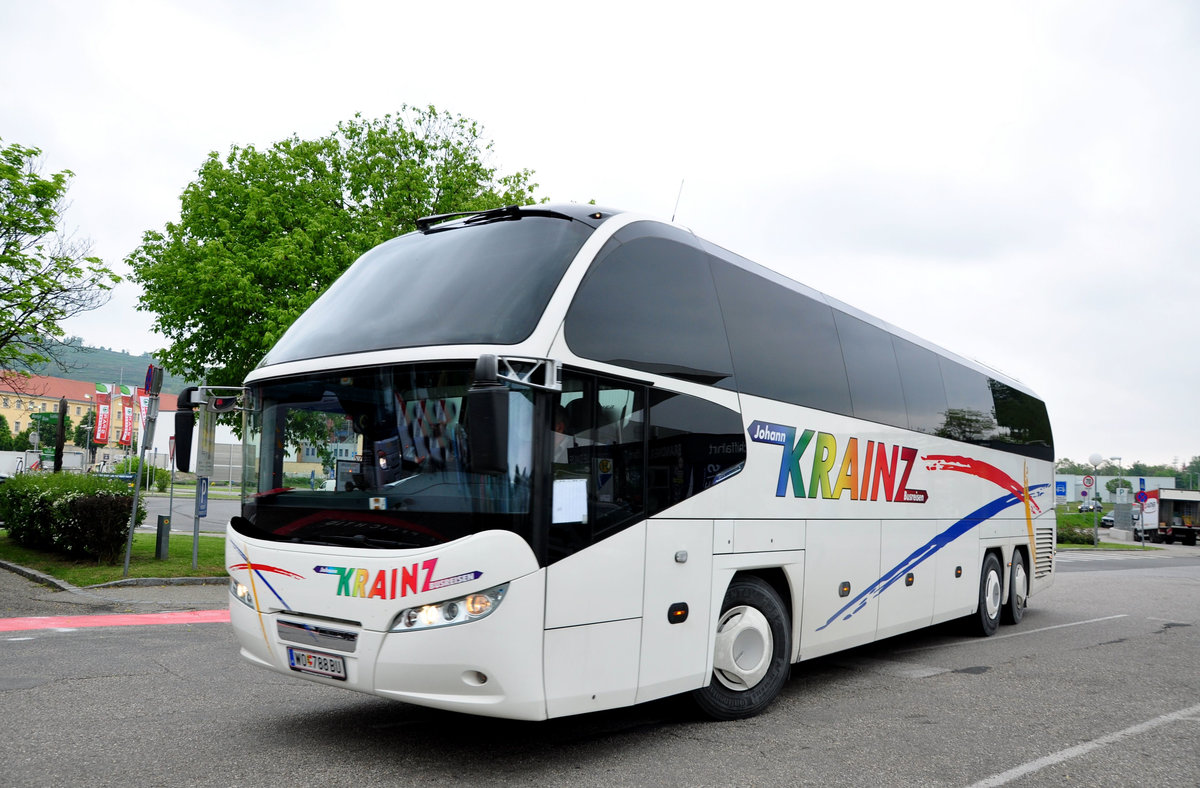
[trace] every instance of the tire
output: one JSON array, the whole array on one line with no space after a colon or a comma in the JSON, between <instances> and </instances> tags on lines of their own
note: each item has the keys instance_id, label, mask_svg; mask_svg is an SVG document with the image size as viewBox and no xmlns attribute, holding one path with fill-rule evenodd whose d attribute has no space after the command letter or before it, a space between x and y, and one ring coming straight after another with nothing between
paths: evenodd
<instances>
[{"instance_id":1,"label":"tire","mask_svg":"<svg viewBox=\"0 0 1200 788\"><path fill-rule=\"evenodd\" d=\"M1001 617L1002 603L1002 579L1000 562L993 553L988 553L983 562L980 579L979 598L979 608L973 620L976 633L985 637L993 635L997 631Z\"/></svg>"},{"instance_id":2,"label":"tire","mask_svg":"<svg viewBox=\"0 0 1200 788\"><path fill-rule=\"evenodd\" d=\"M1007 624L1018 624L1022 620L1027 602L1029 586L1029 577L1027 572L1023 553L1019 550L1014 550L1011 565L1009 582L1010 588L1009 598L1003 608L1002 621Z\"/></svg>"},{"instance_id":3,"label":"tire","mask_svg":"<svg viewBox=\"0 0 1200 788\"><path fill-rule=\"evenodd\" d=\"M731 720L753 716L765 710L780 692L790 673L790 626L786 608L775 590L761 578L748 575L736 577L726 592L717 626L714 651L714 670L707 686L693 691L692 698L703 713L717 720Z\"/></svg>"}]
</instances>

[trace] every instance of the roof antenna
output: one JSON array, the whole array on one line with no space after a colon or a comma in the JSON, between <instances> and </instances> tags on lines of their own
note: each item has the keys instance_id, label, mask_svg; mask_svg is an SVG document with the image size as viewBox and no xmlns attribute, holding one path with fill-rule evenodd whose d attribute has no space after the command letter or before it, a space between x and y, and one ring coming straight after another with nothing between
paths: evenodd
<instances>
[{"instance_id":1,"label":"roof antenna","mask_svg":"<svg viewBox=\"0 0 1200 788\"><path fill-rule=\"evenodd\" d=\"M677 213L679 203L682 193L684 185L684 179L681 179L681 182L674 209L672 214L671 221L673 224L675 221L675 217Z\"/></svg>"}]
</instances>

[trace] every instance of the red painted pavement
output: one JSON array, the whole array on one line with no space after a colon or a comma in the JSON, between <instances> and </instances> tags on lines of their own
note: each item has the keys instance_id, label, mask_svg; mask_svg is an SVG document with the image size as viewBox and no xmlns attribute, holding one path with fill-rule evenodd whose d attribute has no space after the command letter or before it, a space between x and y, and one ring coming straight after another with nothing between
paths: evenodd
<instances>
[{"instance_id":1,"label":"red painted pavement","mask_svg":"<svg viewBox=\"0 0 1200 788\"><path fill-rule=\"evenodd\" d=\"M150 625L210 623L229 623L231 614L228 609L183 611L143 614L126 614L31 617L0 619L0 632L7 632L49 629L69 629L95 627L137 626Z\"/></svg>"}]
</instances>

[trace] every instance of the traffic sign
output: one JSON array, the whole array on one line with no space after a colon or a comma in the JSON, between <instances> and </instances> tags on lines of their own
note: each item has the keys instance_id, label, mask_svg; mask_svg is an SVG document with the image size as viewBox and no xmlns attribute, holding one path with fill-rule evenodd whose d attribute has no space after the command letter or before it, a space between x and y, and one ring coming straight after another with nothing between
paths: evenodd
<instances>
[{"instance_id":1,"label":"traffic sign","mask_svg":"<svg viewBox=\"0 0 1200 788\"><path fill-rule=\"evenodd\" d=\"M195 507L195 513L198 518L206 517L207 513L209 484L209 477L197 477L197 485Z\"/></svg>"},{"instance_id":2,"label":"traffic sign","mask_svg":"<svg viewBox=\"0 0 1200 788\"><path fill-rule=\"evenodd\" d=\"M1093 486L1095 482L1094 478L1090 474L1083 477L1082 483L1085 487L1089 488Z\"/></svg>"},{"instance_id":3,"label":"traffic sign","mask_svg":"<svg viewBox=\"0 0 1200 788\"><path fill-rule=\"evenodd\" d=\"M163 375L163 369L152 364L147 367L143 388L147 394L154 397L158 396L161 390Z\"/></svg>"},{"instance_id":4,"label":"traffic sign","mask_svg":"<svg viewBox=\"0 0 1200 788\"><path fill-rule=\"evenodd\" d=\"M1082 498L1086 498L1088 495L1088 490L1084 490L1080 493Z\"/></svg>"},{"instance_id":5,"label":"traffic sign","mask_svg":"<svg viewBox=\"0 0 1200 788\"><path fill-rule=\"evenodd\" d=\"M1148 496L1144 490L1138 492L1135 496L1135 500L1139 503L1144 503L1148 500Z\"/></svg>"}]
</instances>

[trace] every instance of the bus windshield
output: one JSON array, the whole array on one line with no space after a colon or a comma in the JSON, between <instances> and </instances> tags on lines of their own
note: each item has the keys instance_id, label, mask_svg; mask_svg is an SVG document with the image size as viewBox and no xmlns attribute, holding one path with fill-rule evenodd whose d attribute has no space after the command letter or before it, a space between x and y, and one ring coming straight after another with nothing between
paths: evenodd
<instances>
[{"instance_id":1,"label":"bus windshield","mask_svg":"<svg viewBox=\"0 0 1200 788\"><path fill-rule=\"evenodd\" d=\"M247 421L243 519L234 524L255 537L301 543L389 548L410 548L441 544L481 530L506 529L529 538L530 469L532 464L533 403L529 390L509 391L508 470L504 475L472 472L467 441L470 419L467 394L473 375L471 362L365 368L268 381L250 387Z\"/></svg>"}]
</instances>

